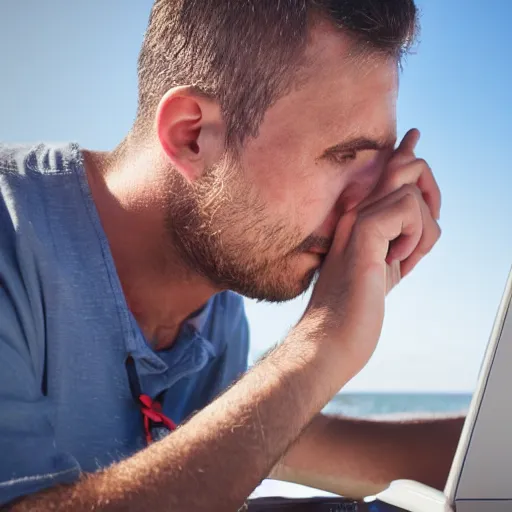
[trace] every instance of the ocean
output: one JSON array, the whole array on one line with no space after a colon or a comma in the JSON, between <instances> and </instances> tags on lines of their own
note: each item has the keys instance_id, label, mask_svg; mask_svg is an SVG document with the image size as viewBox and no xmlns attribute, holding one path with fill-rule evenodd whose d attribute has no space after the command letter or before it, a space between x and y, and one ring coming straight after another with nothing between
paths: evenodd
<instances>
[{"instance_id":1,"label":"ocean","mask_svg":"<svg viewBox=\"0 0 512 512\"><path fill-rule=\"evenodd\" d=\"M424 414L454 414L466 412L469 407L472 395L468 393L398 393L342 392L335 396L333 400L325 407L324 413L339 414L355 417L408 415L417 416Z\"/></svg>"}]
</instances>

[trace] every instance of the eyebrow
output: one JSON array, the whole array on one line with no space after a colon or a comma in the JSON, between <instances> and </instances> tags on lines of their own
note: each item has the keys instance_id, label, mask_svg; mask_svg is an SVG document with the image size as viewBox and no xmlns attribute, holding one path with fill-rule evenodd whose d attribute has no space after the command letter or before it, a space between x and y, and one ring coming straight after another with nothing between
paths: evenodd
<instances>
[{"instance_id":1,"label":"eyebrow","mask_svg":"<svg viewBox=\"0 0 512 512\"><path fill-rule=\"evenodd\" d=\"M323 157L337 153L357 152L367 150L383 150L393 148L396 142L395 136L387 138L377 139L362 137L357 137L340 143L327 149L322 156Z\"/></svg>"}]
</instances>

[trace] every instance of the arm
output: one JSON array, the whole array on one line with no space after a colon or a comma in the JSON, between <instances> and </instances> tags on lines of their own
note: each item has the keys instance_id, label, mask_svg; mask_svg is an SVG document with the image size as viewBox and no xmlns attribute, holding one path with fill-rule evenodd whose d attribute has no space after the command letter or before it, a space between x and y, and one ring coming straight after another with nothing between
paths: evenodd
<instances>
[{"instance_id":1,"label":"arm","mask_svg":"<svg viewBox=\"0 0 512 512\"><path fill-rule=\"evenodd\" d=\"M301 484L352 497L373 495L387 487L391 481L398 479L412 479L443 490L462 429L464 417L395 421L377 421L329 416L319 414L270 474L272 478Z\"/></svg>"},{"instance_id":2,"label":"arm","mask_svg":"<svg viewBox=\"0 0 512 512\"><path fill-rule=\"evenodd\" d=\"M12 506L11 511L58 510L90 511L99 507L103 510L138 510L215 511L236 510L259 483L304 427L334 394L335 387L350 378L348 372L341 376L340 365L336 365L336 373L340 375L333 387L329 379L319 379L319 375L334 375L333 358L316 349L318 340L308 334L309 330L296 330L285 342L223 395L175 432L132 457L104 471L83 478L73 485L57 487L23 499Z\"/></svg>"}]
</instances>

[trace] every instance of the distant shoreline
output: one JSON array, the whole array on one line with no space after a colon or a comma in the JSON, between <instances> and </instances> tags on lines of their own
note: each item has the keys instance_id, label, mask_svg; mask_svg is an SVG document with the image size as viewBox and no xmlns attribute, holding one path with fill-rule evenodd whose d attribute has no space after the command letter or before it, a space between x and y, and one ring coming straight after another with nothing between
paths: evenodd
<instances>
[{"instance_id":1,"label":"distant shoreline","mask_svg":"<svg viewBox=\"0 0 512 512\"><path fill-rule=\"evenodd\" d=\"M465 396L472 395L474 391L406 391L395 391L379 390L373 391L369 390L357 391L347 390L349 391L342 390L337 393L337 396L342 395L412 395L420 395L441 396L445 395L452 396Z\"/></svg>"}]
</instances>

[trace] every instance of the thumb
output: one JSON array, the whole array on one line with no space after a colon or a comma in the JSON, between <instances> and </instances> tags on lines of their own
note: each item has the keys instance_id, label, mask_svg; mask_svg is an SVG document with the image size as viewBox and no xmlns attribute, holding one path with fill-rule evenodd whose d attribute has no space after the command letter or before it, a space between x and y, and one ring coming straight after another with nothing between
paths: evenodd
<instances>
[{"instance_id":1,"label":"thumb","mask_svg":"<svg viewBox=\"0 0 512 512\"><path fill-rule=\"evenodd\" d=\"M344 251L348 243L354 225L357 218L357 211L354 209L343 214L338 222L331 247L326 259L327 261L332 254L339 254Z\"/></svg>"}]
</instances>

